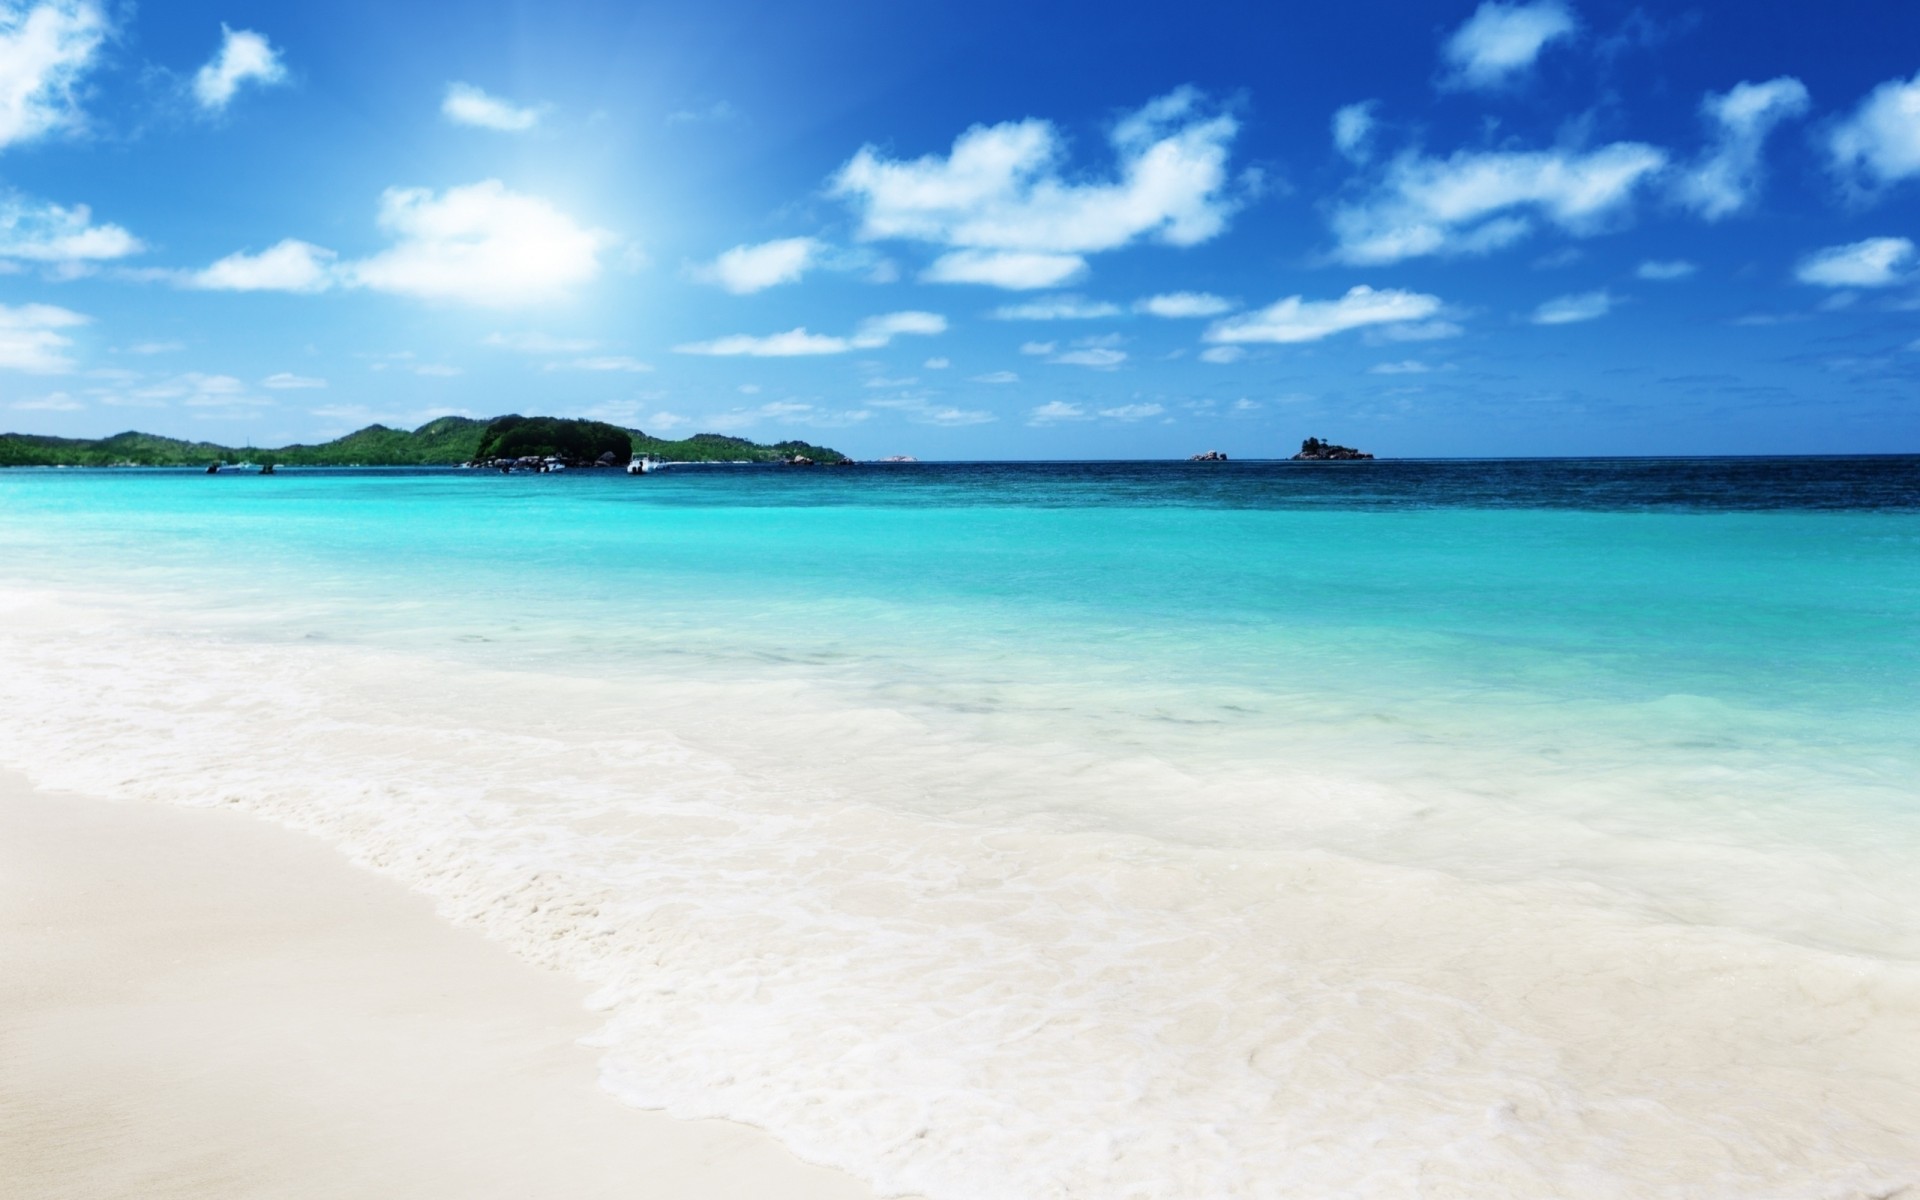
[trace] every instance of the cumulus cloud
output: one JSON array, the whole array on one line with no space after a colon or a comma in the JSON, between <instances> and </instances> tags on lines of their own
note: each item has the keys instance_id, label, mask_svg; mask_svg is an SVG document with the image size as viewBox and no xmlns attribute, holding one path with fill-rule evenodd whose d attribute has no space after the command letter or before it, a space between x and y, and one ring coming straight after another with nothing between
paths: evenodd
<instances>
[{"instance_id":1,"label":"cumulus cloud","mask_svg":"<svg viewBox=\"0 0 1920 1200\"><path fill-rule=\"evenodd\" d=\"M1761 152L1766 138L1779 123L1805 115L1810 105L1808 90L1796 78L1783 76L1763 83L1742 82L1723 94L1709 94L1702 100L1701 114L1715 129L1714 142L1700 160L1677 178L1674 192L1679 201L1709 221L1718 220L1750 206L1760 191L1763 179Z\"/></svg>"},{"instance_id":2,"label":"cumulus cloud","mask_svg":"<svg viewBox=\"0 0 1920 1200\"><path fill-rule=\"evenodd\" d=\"M1205 341L1218 344L1253 343L1293 344L1317 341L1341 332L1371 326L1415 322L1434 316L1445 307L1437 296L1396 289L1377 290L1361 284L1334 300L1310 301L1298 295L1285 298L1264 309L1215 322L1205 333Z\"/></svg>"},{"instance_id":3,"label":"cumulus cloud","mask_svg":"<svg viewBox=\"0 0 1920 1200\"><path fill-rule=\"evenodd\" d=\"M1032 425L1045 425L1068 421L1078 421L1091 419L1083 407L1069 402L1056 400L1036 407L1030 411L1028 423Z\"/></svg>"},{"instance_id":4,"label":"cumulus cloud","mask_svg":"<svg viewBox=\"0 0 1920 1200\"><path fill-rule=\"evenodd\" d=\"M1200 318L1220 315L1234 309L1234 304L1225 298L1208 293L1182 291L1155 295L1141 299L1134 306L1137 312L1165 318Z\"/></svg>"},{"instance_id":5,"label":"cumulus cloud","mask_svg":"<svg viewBox=\"0 0 1920 1200\"><path fill-rule=\"evenodd\" d=\"M1080 255L965 250L948 253L935 260L919 277L925 282L981 284L1011 290L1035 290L1071 283L1086 275L1088 265Z\"/></svg>"},{"instance_id":6,"label":"cumulus cloud","mask_svg":"<svg viewBox=\"0 0 1920 1200\"><path fill-rule=\"evenodd\" d=\"M1128 356L1126 352L1106 346L1090 346L1064 351L1048 359L1049 363L1080 366L1103 370L1114 369L1127 360Z\"/></svg>"},{"instance_id":7,"label":"cumulus cloud","mask_svg":"<svg viewBox=\"0 0 1920 1200\"><path fill-rule=\"evenodd\" d=\"M1344 106L1335 111L1331 120L1331 136L1336 149L1342 156L1355 163L1365 163L1371 157L1372 137L1376 124L1374 111L1379 102L1372 100Z\"/></svg>"},{"instance_id":8,"label":"cumulus cloud","mask_svg":"<svg viewBox=\"0 0 1920 1200\"><path fill-rule=\"evenodd\" d=\"M1383 375L1404 375L1429 373L1432 369L1427 363L1417 360L1404 360L1396 362L1383 362L1369 368L1367 373Z\"/></svg>"},{"instance_id":9,"label":"cumulus cloud","mask_svg":"<svg viewBox=\"0 0 1920 1200\"><path fill-rule=\"evenodd\" d=\"M1228 193L1228 156L1239 123L1226 113L1208 113L1203 95L1184 87L1121 119L1109 133L1117 167L1114 179L1083 182L1067 178L1065 140L1050 122L1038 119L975 126L958 136L948 154L893 161L871 146L863 147L834 177L830 190L857 210L862 238L918 240L950 249L922 277L930 281L982 283L1008 288L1054 287L1085 270L1084 256L1148 239L1182 247L1202 243L1221 233L1238 203Z\"/></svg>"},{"instance_id":10,"label":"cumulus cloud","mask_svg":"<svg viewBox=\"0 0 1920 1200\"><path fill-rule=\"evenodd\" d=\"M1589 292L1559 296L1538 305L1530 320L1537 325L1559 325L1589 321L1608 315L1616 301L1607 290L1598 290Z\"/></svg>"},{"instance_id":11,"label":"cumulus cloud","mask_svg":"<svg viewBox=\"0 0 1920 1200\"><path fill-rule=\"evenodd\" d=\"M269 376L262 381L262 386L276 390L296 390L323 389L328 386L325 379L314 377L308 377L286 372L280 372Z\"/></svg>"},{"instance_id":12,"label":"cumulus cloud","mask_svg":"<svg viewBox=\"0 0 1920 1200\"><path fill-rule=\"evenodd\" d=\"M1037 341L1030 341L1022 344L1019 350L1022 355L1043 356L1053 354L1057 348L1057 343L1052 341L1041 342Z\"/></svg>"},{"instance_id":13,"label":"cumulus cloud","mask_svg":"<svg viewBox=\"0 0 1920 1200\"><path fill-rule=\"evenodd\" d=\"M950 359L943 357L933 357L926 360L923 365L926 369L933 370L940 370L949 368L952 365Z\"/></svg>"},{"instance_id":14,"label":"cumulus cloud","mask_svg":"<svg viewBox=\"0 0 1920 1200\"><path fill-rule=\"evenodd\" d=\"M1099 410L1099 415L1106 418L1126 422L1134 422L1163 414L1166 410L1162 405L1155 403L1136 403Z\"/></svg>"},{"instance_id":15,"label":"cumulus cloud","mask_svg":"<svg viewBox=\"0 0 1920 1200\"><path fill-rule=\"evenodd\" d=\"M80 78L95 64L97 53L108 32L108 23L99 5L91 0L48 0L27 6L13 0L0 0L0 147L31 140L54 131L74 127L80 120L76 94Z\"/></svg>"},{"instance_id":16,"label":"cumulus cloud","mask_svg":"<svg viewBox=\"0 0 1920 1200\"><path fill-rule=\"evenodd\" d=\"M1647 260L1640 263L1634 272L1638 278L1651 281L1670 281L1685 278L1695 273L1698 269L1694 263L1684 260Z\"/></svg>"},{"instance_id":17,"label":"cumulus cloud","mask_svg":"<svg viewBox=\"0 0 1920 1200\"><path fill-rule=\"evenodd\" d=\"M71 370L75 365L68 352L73 340L63 331L89 323L90 318L67 309L46 304L29 304L14 306L0 304L0 369L42 374L56 374Z\"/></svg>"},{"instance_id":18,"label":"cumulus cloud","mask_svg":"<svg viewBox=\"0 0 1920 1200\"><path fill-rule=\"evenodd\" d=\"M1915 244L1905 237L1878 237L1819 250L1802 259L1796 271L1796 277L1802 282L1829 287L1883 287L1901 282L1906 268L1914 257Z\"/></svg>"},{"instance_id":19,"label":"cumulus cloud","mask_svg":"<svg viewBox=\"0 0 1920 1200\"><path fill-rule=\"evenodd\" d=\"M750 294L778 285L798 281L808 269L818 265L826 246L812 237L794 237L753 245L738 245L722 253L711 263L696 267L693 272L695 279L717 285L734 294Z\"/></svg>"},{"instance_id":20,"label":"cumulus cloud","mask_svg":"<svg viewBox=\"0 0 1920 1200\"><path fill-rule=\"evenodd\" d=\"M1200 360L1211 364L1226 365L1240 361L1246 357L1247 352L1241 345L1212 345L1199 354Z\"/></svg>"},{"instance_id":21,"label":"cumulus cloud","mask_svg":"<svg viewBox=\"0 0 1920 1200\"><path fill-rule=\"evenodd\" d=\"M1444 160L1410 153L1396 159L1370 194L1336 209L1330 219L1338 241L1336 256L1350 263L1382 264L1425 255L1487 253L1530 235L1538 218L1578 237L1597 233L1627 210L1638 188L1668 163L1666 153L1650 145L1623 141L1590 151L1480 152L1461 151Z\"/></svg>"},{"instance_id":22,"label":"cumulus cloud","mask_svg":"<svg viewBox=\"0 0 1920 1200\"><path fill-rule=\"evenodd\" d=\"M1018 383L1020 377L1016 372L1001 370L972 377L970 381L977 383L999 385Z\"/></svg>"},{"instance_id":23,"label":"cumulus cloud","mask_svg":"<svg viewBox=\"0 0 1920 1200\"><path fill-rule=\"evenodd\" d=\"M63 206L35 201L16 194L0 199L0 259L69 264L115 259L139 253L144 247L140 241L123 227L112 224L93 224L91 210L85 205Z\"/></svg>"},{"instance_id":24,"label":"cumulus cloud","mask_svg":"<svg viewBox=\"0 0 1920 1200\"><path fill-rule=\"evenodd\" d=\"M541 120L544 109L539 106L521 106L489 94L479 87L462 82L448 83L441 107L442 115L454 123L501 132L523 132L533 129Z\"/></svg>"},{"instance_id":25,"label":"cumulus cloud","mask_svg":"<svg viewBox=\"0 0 1920 1200\"><path fill-rule=\"evenodd\" d=\"M512 192L496 179L436 192L423 188L394 188L384 193L377 223L396 239L392 248L347 267L349 279L359 286L427 299L454 300L494 308L554 300L598 277L601 251L611 240L606 233L582 226L543 198Z\"/></svg>"},{"instance_id":26,"label":"cumulus cloud","mask_svg":"<svg viewBox=\"0 0 1920 1200\"><path fill-rule=\"evenodd\" d=\"M1877 86L1849 116L1833 127L1828 136L1828 148L1833 168L1847 182L1880 188L1920 174L1920 72L1910 80L1894 79Z\"/></svg>"},{"instance_id":27,"label":"cumulus cloud","mask_svg":"<svg viewBox=\"0 0 1920 1200\"><path fill-rule=\"evenodd\" d=\"M995 319L1006 320L1062 320L1103 319L1119 315L1122 310L1116 305L1109 302L1090 301L1078 295L1064 294L1041 298L1020 304L1001 306L989 315Z\"/></svg>"},{"instance_id":28,"label":"cumulus cloud","mask_svg":"<svg viewBox=\"0 0 1920 1200\"><path fill-rule=\"evenodd\" d=\"M299 240L287 239L258 254L234 253L184 278L186 286L205 290L315 292L326 290L335 282L334 252Z\"/></svg>"},{"instance_id":29,"label":"cumulus cloud","mask_svg":"<svg viewBox=\"0 0 1920 1200\"><path fill-rule=\"evenodd\" d=\"M284 82L287 72L279 53L261 34L247 30L235 30L222 23L222 45L213 58L200 68L193 79L193 94L201 109L208 112L223 112L242 85L251 82L262 87Z\"/></svg>"},{"instance_id":30,"label":"cumulus cloud","mask_svg":"<svg viewBox=\"0 0 1920 1200\"><path fill-rule=\"evenodd\" d=\"M678 353L723 357L797 357L842 354L856 349L867 350L884 347L897 336L908 335L930 336L945 332L947 320L939 314L915 311L905 311L868 318L859 325L852 336L844 337L811 333L803 327L780 333L762 336L739 334L674 347Z\"/></svg>"},{"instance_id":31,"label":"cumulus cloud","mask_svg":"<svg viewBox=\"0 0 1920 1200\"><path fill-rule=\"evenodd\" d=\"M1554 43L1575 37L1579 25L1566 5L1558 0L1536 0L1532 3L1502 3L1486 0L1446 43L1442 53L1448 69L1442 80L1443 86L1471 89L1489 89L1504 86L1529 70L1546 47Z\"/></svg>"}]
</instances>

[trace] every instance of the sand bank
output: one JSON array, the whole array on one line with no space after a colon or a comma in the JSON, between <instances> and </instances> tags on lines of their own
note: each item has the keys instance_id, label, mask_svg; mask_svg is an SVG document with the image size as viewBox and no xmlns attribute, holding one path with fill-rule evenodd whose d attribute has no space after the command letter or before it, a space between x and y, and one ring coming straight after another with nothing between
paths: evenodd
<instances>
[{"instance_id":1,"label":"sand bank","mask_svg":"<svg viewBox=\"0 0 1920 1200\"><path fill-rule=\"evenodd\" d=\"M849 1176L803 1164L759 1130L723 1122L687 1122L623 1107L596 1087L594 1054L575 1042L595 1026L574 981L528 966L474 933L443 924L422 897L345 863L328 847L235 814L36 794L16 778L0 777L0 1196L45 1200L360 1197L792 1197L835 1200L873 1194Z\"/></svg>"}]
</instances>

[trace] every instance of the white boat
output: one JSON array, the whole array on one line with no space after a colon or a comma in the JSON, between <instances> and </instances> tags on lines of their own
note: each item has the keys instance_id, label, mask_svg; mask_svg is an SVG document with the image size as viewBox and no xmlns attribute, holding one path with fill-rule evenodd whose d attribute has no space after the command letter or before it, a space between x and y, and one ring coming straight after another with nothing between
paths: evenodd
<instances>
[{"instance_id":1,"label":"white boat","mask_svg":"<svg viewBox=\"0 0 1920 1200\"><path fill-rule=\"evenodd\" d=\"M651 473L659 469L663 464L646 456L632 458L626 468L627 474L634 475Z\"/></svg>"}]
</instances>

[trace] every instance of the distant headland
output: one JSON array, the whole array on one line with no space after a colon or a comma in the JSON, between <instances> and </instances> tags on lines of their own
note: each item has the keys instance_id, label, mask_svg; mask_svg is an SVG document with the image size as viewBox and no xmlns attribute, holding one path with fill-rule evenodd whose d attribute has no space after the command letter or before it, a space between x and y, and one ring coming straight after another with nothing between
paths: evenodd
<instances>
[{"instance_id":1,"label":"distant headland","mask_svg":"<svg viewBox=\"0 0 1920 1200\"><path fill-rule=\"evenodd\" d=\"M460 417L441 417L410 431L374 424L329 442L270 448L239 448L130 431L97 440L10 433L0 435L0 467L184 467L245 461L274 466L449 466L535 455L590 464L610 454L623 466L632 456L679 462L786 462L798 459L831 464L847 457L831 448L794 440L765 444L710 432L672 441L603 422L513 415L486 420Z\"/></svg>"}]
</instances>

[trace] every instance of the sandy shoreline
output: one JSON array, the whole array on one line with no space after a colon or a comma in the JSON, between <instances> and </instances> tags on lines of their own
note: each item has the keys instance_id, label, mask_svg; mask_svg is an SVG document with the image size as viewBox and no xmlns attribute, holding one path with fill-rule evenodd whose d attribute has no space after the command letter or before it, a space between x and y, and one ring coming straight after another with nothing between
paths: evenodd
<instances>
[{"instance_id":1,"label":"sandy shoreline","mask_svg":"<svg viewBox=\"0 0 1920 1200\"><path fill-rule=\"evenodd\" d=\"M873 1193L848 1175L803 1164L761 1131L720 1121L688 1122L623 1107L596 1087L594 1053L574 1043L595 1026L574 981L528 966L475 933L445 925L420 895L347 864L323 844L226 812L125 804L35 793L18 777L0 776L0 1195L55 1200L190 1197L792 1197L853 1200Z\"/></svg>"}]
</instances>

